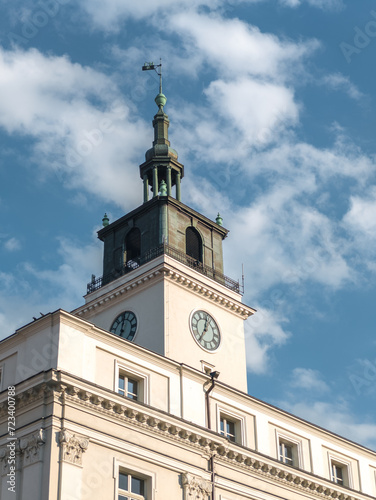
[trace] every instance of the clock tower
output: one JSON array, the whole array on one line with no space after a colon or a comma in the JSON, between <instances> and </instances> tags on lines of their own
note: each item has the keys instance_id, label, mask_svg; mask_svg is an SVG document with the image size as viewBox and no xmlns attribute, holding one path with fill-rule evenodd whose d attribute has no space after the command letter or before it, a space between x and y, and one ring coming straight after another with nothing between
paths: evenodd
<instances>
[{"instance_id":1,"label":"clock tower","mask_svg":"<svg viewBox=\"0 0 376 500\"><path fill-rule=\"evenodd\" d=\"M143 204L111 224L106 214L103 219L103 227L98 233L98 237L104 243L103 276L95 278L89 283L84 305L73 313L123 338L125 342L132 342L177 361L183 366L187 365L208 373L218 370L221 380L243 391L247 391L244 328L244 320L256 311L241 302L242 286L238 283L224 275L222 244L229 231L223 227L221 216L213 221L181 202L181 181L184 175L184 167L178 160L178 154L170 145L168 138L169 119L164 109L167 100L161 89L155 100L159 110L153 119L154 137L152 148L147 151L139 170L143 185Z\"/></svg>"}]
</instances>

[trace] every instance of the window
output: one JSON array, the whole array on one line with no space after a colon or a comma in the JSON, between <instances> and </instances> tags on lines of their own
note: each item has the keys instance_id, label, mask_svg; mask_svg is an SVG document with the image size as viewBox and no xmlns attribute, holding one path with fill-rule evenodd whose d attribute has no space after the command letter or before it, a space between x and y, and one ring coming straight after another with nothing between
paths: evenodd
<instances>
[{"instance_id":1,"label":"window","mask_svg":"<svg viewBox=\"0 0 376 500\"><path fill-rule=\"evenodd\" d=\"M126 265L132 269L138 267L141 254L141 233L139 228L134 227L130 230L126 236L125 241L125 253L124 258Z\"/></svg>"},{"instance_id":2,"label":"window","mask_svg":"<svg viewBox=\"0 0 376 500\"><path fill-rule=\"evenodd\" d=\"M129 374L121 371L119 374L118 389L118 393L127 398L132 399L135 401L143 401L143 379L137 379L133 374Z\"/></svg>"},{"instance_id":3,"label":"window","mask_svg":"<svg viewBox=\"0 0 376 500\"><path fill-rule=\"evenodd\" d=\"M3 373L3 367L0 366L0 392L2 391L2 387Z\"/></svg>"},{"instance_id":4,"label":"window","mask_svg":"<svg viewBox=\"0 0 376 500\"><path fill-rule=\"evenodd\" d=\"M192 227L188 227L186 230L186 254L194 259L198 263L202 263L203 259L202 258L202 241L201 237L199 233L196 229Z\"/></svg>"},{"instance_id":5,"label":"window","mask_svg":"<svg viewBox=\"0 0 376 500\"><path fill-rule=\"evenodd\" d=\"M119 472L118 496L118 500L146 500L146 489L145 480L132 474L125 472Z\"/></svg>"},{"instance_id":6,"label":"window","mask_svg":"<svg viewBox=\"0 0 376 500\"><path fill-rule=\"evenodd\" d=\"M227 416L221 415L220 418L220 434L227 438L228 439L233 442L236 442L236 422L228 418Z\"/></svg>"},{"instance_id":7,"label":"window","mask_svg":"<svg viewBox=\"0 0 376 500\"><path fill-rule=\"evenodd\" d=\"M149 385L148 382L148 374L135 369L139 367L132 367L121 364L115 359L114 384L114 390L120 395L126 398L148 404L149 403L148 390Z\"/></svg>"},{"instance_id":8,"label":"window","mask_svg":"<svg viewBox=\"0 0 376 500\"><path fill-rule=\"evenodd\" d=\"M331 481L339 485L346 486L351 486L350 481L350 473L349 468L350 464L341 462L336 459L330 459L330 469Z\"/></svg>"},{"instance_id":9,"label":"window","mask_svg":"<svg viewBox=\"0 0 376 500\"><path fill-rule=\"evenodd\" d=\"M293 453L293 449L294 445L280 440L279 445L279 461L288 465L294 465Z\"/></svg>"},{"instance_id":10,"label":"window","mask_svg":"<svg viewBox=\"0 0 376 500\"><path fill-rule=\"evenodd\" d=\"M118 383L118 393L127 398L132 399L137 401L140 400L140 382L128 376L124 373L120 373Z\"/></svg>"},{"instance_id":11,"label":"window","mask_svg":"<svg viewBox=\"0 0 376 500\"><path fill-rule=\"evenodd\" d=\"M304 469L303 460L303 455L302 442L298 436L286 434L282 434L277 429L276 433L277 457L280 462L293 467Z\"/></svg>"},{"instance_id":12,"label":"window","mask_svg":"<svg viewBox=\"0 0 376 500\"><path fill-rule=\"evenodd\" d=\"M336 483L342 485L344 484L344 480L343 467L337 464L332 462L331 467L331 480Z\"/></svg>"}]
</instances>

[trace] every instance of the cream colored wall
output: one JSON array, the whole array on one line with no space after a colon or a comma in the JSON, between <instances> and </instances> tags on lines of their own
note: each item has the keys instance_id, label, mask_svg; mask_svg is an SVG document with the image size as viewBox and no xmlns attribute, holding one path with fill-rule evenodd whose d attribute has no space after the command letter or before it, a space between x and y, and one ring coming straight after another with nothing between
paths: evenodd
<instances>
[{"instance_id":1,"label":"cream colored wall","mask_svg":"<svg viewBox=\"0 0 376 500\"><path fill-rule=\"evenodd\" d=\"M119 296L98 308L87 312L84 317L88 321L105 330L110 330L112 323L120 313L129 310L136 314L138 323L136 333L133 342L160 354L164 354L164 289L162 280L149 285L138 286L135 290Z\"/></svg>"},{"instance_id":2,"label":"cream colored wall","mask_svg":"<svg viewBox=\"0 0 376 500\"><path fill-rule=\"evenodd\" d=\"M12 338L2 343L2 359L9 360L9 367L14 366L16 351L24 360L35 349L41 349L55 338L59 341L57 345L59 349L58 368L79 378L75 382L86 387L88 391L119 400L119 396L105 390L114 391L116 378L116 366L121 366L144 374L148 379L149 405L184 418L185 425L198 424L201 428L206 426L205 403L205 391L210 383L210 378L201 371L201 366L196 370L157 355L97 328L84 321L69 314L57 312L48 321L52 328L46 328L47 320L40 322L40 332L32 325L16 338ZM212 429L218 431L218 411L223 410L243 420L245 439L241 444L277 460L277 433L302 441L304 469L329 480L328 453L350 463L353 476L353 487L371 495L375 495L376 454L228 387L221 386L222 372L217 364L221 372L219 380L211 395ZM165 483L174 480L174 495L182 495L177 480L179 472L170 460L178 460L194 468L206 470L206 459L193 453L189 446L182 445L155 433L150 437L144 430L132 431L126 419L116 420L97 412L93 412L84 405L80 408L73 407L70 401L64 418L73 431L90 436L90 447L84 454L84 465L83 476L68 474L81 482L82 497L78 500L84 500L84 486L96 469L99 459L116 460L132 464L141 459L142 466L156 471L158 498L170 497ZM30 423L37 428L52 411L52 405L41 399L28 406L17 408L18 424L25 433ZM58 454L57 432L60 428L61 402L54 407L56 427L49 442L44 445L45 453L51 447L50 497L54 498L57 486L56 477ZM115 485L113 476L105 480L99 491L107 491ZM243 472L226 469L233 480L244 480ZM247 493L230 496L223 484L223 498L248 498ZM28 391L32 379L18 385L17 391ZM208 311L218 320L221 311L214 310L208 306ZM184 335L195 344L187 325ZM192 306L189 301L185 310L187 314ZM10 380L12 386L16 381L17 374L13 371L14 381ZM276 489L275 485L270 485L270 494ZM70 494L71 485L66 485L66 492ZM41 374L38 379L40 384L45 376ZM4 436L0 443L2 447L6 442ZM296 492L288 498L297 497ZM171 465L164 467L163 461ZM0 424L5 425L4 418Z\"/></svg>"},{"instance_id":3,"label":"cream colored wall","mask_svg":"<svg viewBox=\"0 0 376 500\"><path fill-rule=\"evenodd\" d=\"M28 326L24 327L18 335L10 337L8 342L2 344L2 348L0 354L0 366L3 370L3 390L10 385L14 385L40 372L56 367L59 344L59 324L51 324L52 315L48 315L48 317Z\"/></svg>"},{"instance_id":4,"label":"cream colored wall","mask_svg":"<svg viewBox=\"0 0 376 500\"><path fill-rule=\"evenodd\" d=\"M246 370L246 361L244 337L244 320L227 309L218 305L213 301L192 292L174 282L165 280L165 293L166 315L165 319L166 327L165 333L166 337L166 356L172 359L180 360L198 370L202 370L201 359L215 366L215 370L220 371L220 380L243 391L247 391ZM194 339L190 329L190 317L193 310L203 310L209 313L216 321L221 333L221 345L216 351L210 352L201 348Z\"/></svg>"}]
</instances>

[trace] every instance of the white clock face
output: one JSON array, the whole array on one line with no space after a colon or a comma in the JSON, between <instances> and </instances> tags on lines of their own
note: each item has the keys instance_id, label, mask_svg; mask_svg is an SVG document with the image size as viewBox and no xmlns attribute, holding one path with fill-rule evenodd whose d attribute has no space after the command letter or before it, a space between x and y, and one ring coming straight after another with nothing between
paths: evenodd
<instances>
[{"instance_id":1,"label":"white clock face","mask_svg":"<svg viewBox=\"0 0 376 500\"><path fill-rule=\"evenodd\" d=\"M135 335L137 328L137 320L136 316L133 312L129 311L125 311L118 316L114 321L110 329L111 332L120 336L128 340L132 341Z\"/></svg>"},{"instance_id":2,"label":"white clock face","mask_svg":"<svg viewBox=\"0 0 376 500\"><path fill-rule=\"evenodd\" d=\"M197 343L203 348L209 351L214 351L219 347L221 339L220 332L217 323L211 315L204 311L200 310L194 312L191 316L191 330L194 337Z\"/></svg>"}]
</instances>

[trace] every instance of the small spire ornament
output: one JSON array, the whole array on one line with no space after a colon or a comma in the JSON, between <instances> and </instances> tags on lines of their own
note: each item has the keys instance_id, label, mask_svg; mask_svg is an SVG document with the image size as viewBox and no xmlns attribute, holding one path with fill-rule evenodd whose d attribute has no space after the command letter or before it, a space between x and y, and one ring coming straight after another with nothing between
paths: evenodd
<instances>
[{"instance_id":1,"label":"small spire ornament","mask_svg":"<svg viewBox=\"0 0 376 500\"><path fill-rule=\"evenodd\" d=\"M160 196L167 196L167 185L165 181L163 179L160 184Z\"/></svg>"},{"instance_id":2,"label":"small spire ornament","mask_svg":"<svg viewBox=\"0 0 376 500\"><path fill-rule=\"evenodd\" d=\"M107 215L107 213L105 213L103 219L102 218L102 223L103 227L105 227L109 225L109 219Z\"/></svg>"}]
</instances>

